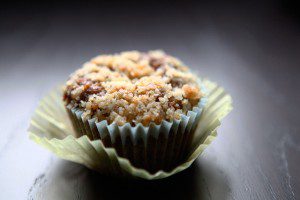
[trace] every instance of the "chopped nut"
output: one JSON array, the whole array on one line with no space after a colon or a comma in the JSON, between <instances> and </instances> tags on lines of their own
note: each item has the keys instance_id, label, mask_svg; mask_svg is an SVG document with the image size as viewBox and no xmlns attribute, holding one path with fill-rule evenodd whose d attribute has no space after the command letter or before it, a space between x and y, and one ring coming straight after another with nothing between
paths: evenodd
<instances>
[{"instance_id":1,"label":"chopped nut","mask_svg":"<svg viewBox=\"0 0 300 200\"><path fill-rule=\"evenodd\" d=\"M200 91L198 87L192 86L186 84L182 86L183 93L185 98L194 100L196 99L200 99Z\"/></svg>"}]
</instances>

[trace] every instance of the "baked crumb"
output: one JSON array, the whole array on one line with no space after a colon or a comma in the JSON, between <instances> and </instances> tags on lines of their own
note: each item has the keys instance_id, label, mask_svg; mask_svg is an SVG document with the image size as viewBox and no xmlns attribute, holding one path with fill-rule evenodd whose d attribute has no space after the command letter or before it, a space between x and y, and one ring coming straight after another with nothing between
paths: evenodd
<instances>
[{"instance_id":1,"label":"baked crumb","mask_svg":"<svg viewBox=\"0 0 300 200\"><path fill-rule=\"evenodd\" d=\"M84 110L84 118L97 118L98 121L107 120L109 124L115 122L119 125L123 125L128 122L132 125L140 123L146 126L151 122L158 124L164 120L171 121L175 119L180 119L180 114L185 114L197 104L202 96L197 79L180 60L157 50L144 53L136 51L128 51L113 55L101 55L84 64L83 67L72 74L66 84L64 91L64 100L66 104Z\"/></svg>"}]
</instances>

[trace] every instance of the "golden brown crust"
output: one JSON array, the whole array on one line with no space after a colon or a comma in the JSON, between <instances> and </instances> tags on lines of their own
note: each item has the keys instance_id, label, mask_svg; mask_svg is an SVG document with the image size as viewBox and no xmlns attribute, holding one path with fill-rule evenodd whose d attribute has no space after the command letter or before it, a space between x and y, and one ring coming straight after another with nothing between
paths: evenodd
<instances>
[{"instance_id":1,"label":"golden brown crust","mask_svg":"<svg viewBox=\"0 0 300 200\"><path fill-rule=\"evenodd\" d=\"M170 121L176 119L180 119L180 114L185 114L197 104L202 96L197 80L196 76L189 72L187 67L183 65L181 61L160 51L150 51L147 53L143 53L136 51L131 51L113 55L102 55L92 59L90 62L85 63L83 67L72 74L66 84L64 92L64 100L68 105L82 109L86 118L91 118L96 117L98 121L105 120L109 123L116 122L119 126L128 122L134 125L141 122L145 126L152 122L161 123L163 119Z\"/></svg>"}]
</instances>

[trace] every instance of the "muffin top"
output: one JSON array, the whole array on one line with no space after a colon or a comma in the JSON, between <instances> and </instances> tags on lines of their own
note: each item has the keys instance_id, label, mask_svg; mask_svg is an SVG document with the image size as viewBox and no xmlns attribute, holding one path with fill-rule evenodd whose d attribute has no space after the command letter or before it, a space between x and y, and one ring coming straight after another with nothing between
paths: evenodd
<instances>
[{"instance_id":1,"label":"muffin top","mask_svg":"<svg viewBox=\"0 0 300 200\"><path fill-rule=\"evenodd\" d=\"M108 55L99 55L83 65L84 66L71 75L65 86L63 99L67 105L73 108L80 108L83 112L83 117L87 119L96 117L97 121L107 120L109 124L114 122L119 125L123 125L128 122L133 126L141 122L145 127L151 122L159 124L164 120L171 121L175 119L180 119L180 114L185 114L195 106L196 106L202 96L197 77L191 73L185 65L179 60L158 50L145 53L134 51L121 52L120 54Z\"/></svg>"}]
</instances>

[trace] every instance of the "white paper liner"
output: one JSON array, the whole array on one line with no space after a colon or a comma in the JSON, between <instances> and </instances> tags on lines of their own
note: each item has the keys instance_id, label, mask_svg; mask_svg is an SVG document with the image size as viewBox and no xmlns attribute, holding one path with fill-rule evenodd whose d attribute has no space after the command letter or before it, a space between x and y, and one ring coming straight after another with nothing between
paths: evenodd
<instances>
[{"instance_id":1,"label":"white paper liner","mask_svg":"<svg viewBox=\"0 0 300 200\"><path fill-rule=\"evenodd\" d=\"M216 129L220 124L220 120L232 110L231 102L231 98L222 88L207 80L203 80L203 84L207 89L207 102L201 114L193 135L190 141L185 140L186 144L185 151L180 151L183 147L177 148L175 159L169 154L163 152L168 152L168 147L174 150L176 140L170 144L167 143L155 144L161 148L151 148L150 154L152 159L143 160L143 156L148 158L146 149L142 144L151 138L145 132L145 127L138 126L134 127L134 131L126 125L122 127L114 126L106 126L105 122L95 125L94 121L84 124L83 120L78 127L87 127L83 130L85 135L77 138L81 132L74 131L70 122L61 99L60 89L55 90L48 96L42 100L40 105L32 118L29 130L31 139L50 150L58 156L64 159L73 161L84 165L101 173L110 174L126 175L148 179L157 179L167 177L185 169L190 166L197 157L216 136ZM133 164L137 166L147 166L150 171L140 168L134 167L129 160L118 155L114 147L105 147L103 143L106 139L100 140L95 127L100 130L100 138L109 136L113 140L112 144L118 142L117 148L121 148L123 154L128 157L132 156ZM170 122L164 122L162 126L164 130L158 131L159 135L153 135L153 138L161 136L165 137L170 127ZM169 166L173 167L172 171L159 171L155 173L151 173L153 167L157 170L157 166L166 168ZM135 149L141 150L144 147L145 151L138 152L126 147L132 147L134 142L136 146L141 145ZM182 156L181 164L174 162ZM104 132L105 129L113 129L113 131ZM153 130L160 125L152 125ZM81 113L76 113L79 118ZM174 125L174 121L172 128L176 128ZM122 136L118 133L122 131ZM171 165L176 164L175 168Z\"/></svg>"}]
</instances>

